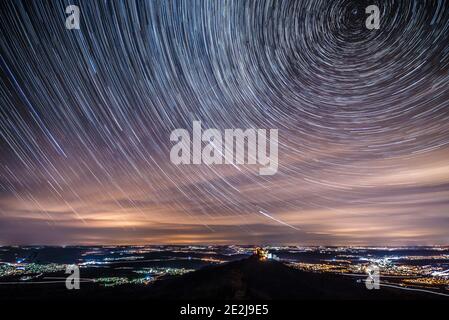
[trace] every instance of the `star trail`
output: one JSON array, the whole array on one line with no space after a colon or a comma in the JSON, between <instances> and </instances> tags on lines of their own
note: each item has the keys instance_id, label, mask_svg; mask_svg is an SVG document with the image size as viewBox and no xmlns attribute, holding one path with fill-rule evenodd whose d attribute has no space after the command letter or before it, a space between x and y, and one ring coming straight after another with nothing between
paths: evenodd
<instances>
[{"instance_id":1,"label":"star trail","mask_svg":"<svg viewBox=\"0 0 449 320\"><path fill-rule=\"evenodd\" d=\"M0 244L109 244L210 243L350 245L449 244L449 0L333 1L317 0L303 1L137 1L131 0L59 1L10 1L1 2L0 119ZM199 121L207 128L274 128L279 130L279 170L274 176L259 176L255 165L175 165L170 162L170 132L180 127L191 131L193 121ZM66 30L66 7L72 4L80 7L80 29ZM380 8L380 29L367 29L365 8L373 4Z\"/></svg>"}]
</instances>

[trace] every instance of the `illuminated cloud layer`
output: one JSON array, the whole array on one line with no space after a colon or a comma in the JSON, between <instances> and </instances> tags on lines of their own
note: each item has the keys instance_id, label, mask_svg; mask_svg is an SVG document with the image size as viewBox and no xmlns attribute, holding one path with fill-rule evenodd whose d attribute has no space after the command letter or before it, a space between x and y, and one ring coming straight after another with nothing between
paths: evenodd
<instances>
[{"instance_id":1,"label":"illuminated cloud layer","mask_svg":"<svg viewBox=\"0 0 449 320\"><path fill-rule=\"evenodd\" d=\"M349 244L449 244L449 1L192 1L2 1L0 13L1 52L0 107L0 244L221 243ZM279 128L279 171L273 176L258 176L256 166L173 165L170 161L170 132L178 127L190 130L194 120L201 121L205 128ZM65 29L65 7L71 2L81 8L81 30ZM373 3L380 6L380 30L367 30L365 7Z\"/></svg>"}]
</instances>

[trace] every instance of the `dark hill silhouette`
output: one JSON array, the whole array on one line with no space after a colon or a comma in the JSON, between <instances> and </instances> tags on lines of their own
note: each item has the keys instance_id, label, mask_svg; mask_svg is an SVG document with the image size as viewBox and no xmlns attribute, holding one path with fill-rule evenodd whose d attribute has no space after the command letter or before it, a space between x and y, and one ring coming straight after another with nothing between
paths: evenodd
<instances>
[{"instance_id":1,"label":"dark hill silhouette","mask_svg":"<svg viewBox=\"0 0 449 320\"><path fill-rule=\"evenodd\" d=\"M261 261L254 257L232 262L221 265L208 267L182 276L157 282L146 291L143 298L170 299L190 300L195 299L238 299L266 299L270 300L299 299L397 299L438 298L438 296L424 293L406 291L398 289L383 287L379 290L367 290L363 282L358 282L353 278L340 275L305 272L287 266L281 262L271 260Z\"/></svg>"}]
</instances>

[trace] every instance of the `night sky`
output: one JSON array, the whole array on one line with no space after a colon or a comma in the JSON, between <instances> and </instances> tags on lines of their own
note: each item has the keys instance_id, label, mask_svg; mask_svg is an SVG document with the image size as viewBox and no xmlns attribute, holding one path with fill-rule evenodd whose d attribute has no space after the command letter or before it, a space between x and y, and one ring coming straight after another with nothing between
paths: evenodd
<instances>
[{"instance_id":1,"label":"night sky","mask_svg":"<svg viewBox=\"0 0 449 320\"><path fill-rule=\"evenodd\" d=\"M116 0L15 1L1 1L0 20L0 244L105 244L218 243L325 245L414 245L449 244L449 0L363 1L243 1L146 1ZM274 176L259 176L255 165L175 165L170 162L170 132L177 128L191 129L194 120L202 121L203 128L274 128L279 130L279 170ZM80 30L65 29L65 7L71 3L80 6ZM380 9L380 30L367 30L365 7L376 3Z\"/></svg>"}]
</instances>

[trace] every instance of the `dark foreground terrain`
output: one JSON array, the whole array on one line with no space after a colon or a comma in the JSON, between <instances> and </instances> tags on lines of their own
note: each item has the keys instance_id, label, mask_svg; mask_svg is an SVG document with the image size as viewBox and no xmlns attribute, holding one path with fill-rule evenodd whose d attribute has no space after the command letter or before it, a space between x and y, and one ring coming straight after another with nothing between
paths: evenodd
<instances>
[{"instance_id":1,"label":"dark foreground terrain","mask_svg":"<svg viewBox=\"0 0 449 320\"><path fill-rule=\"evenodd\" d=\"M293 299L409 299L436 298L427 294L404 291L397 289L383 287L379 290L368 290L363 281L357 283L356 279L338 275L307 272L296 270L276 261L261 261L252 257L247 259L229 263L225 265L210 267L173 279L154 285L148 293L148 297L154 298L171 299L256 299L278 300Z\"/></svg>"},{"instance_id":2,"label":"dark foreground terrain","mask_svg":"<svg viewBox=\"0 0 449 320\"><path fill-rule=\"evenodd\" d=\"M368 290L363 282L347 276L329 274L306 272L291 268L278 261L261 261L254 257L209 267L180 276L175 276L147 285L125 285L112 288L101 287L94 283L81 283L81 290L66 290L64 283L48 284L24 284L16 285L0 286L0 300L65 300L69 299L92 300L254 300L339 299L391 299L395 300L420 299L448 299L441 296L386 287L382 287L378 290Z\"/></svg>"}]
</instances>

